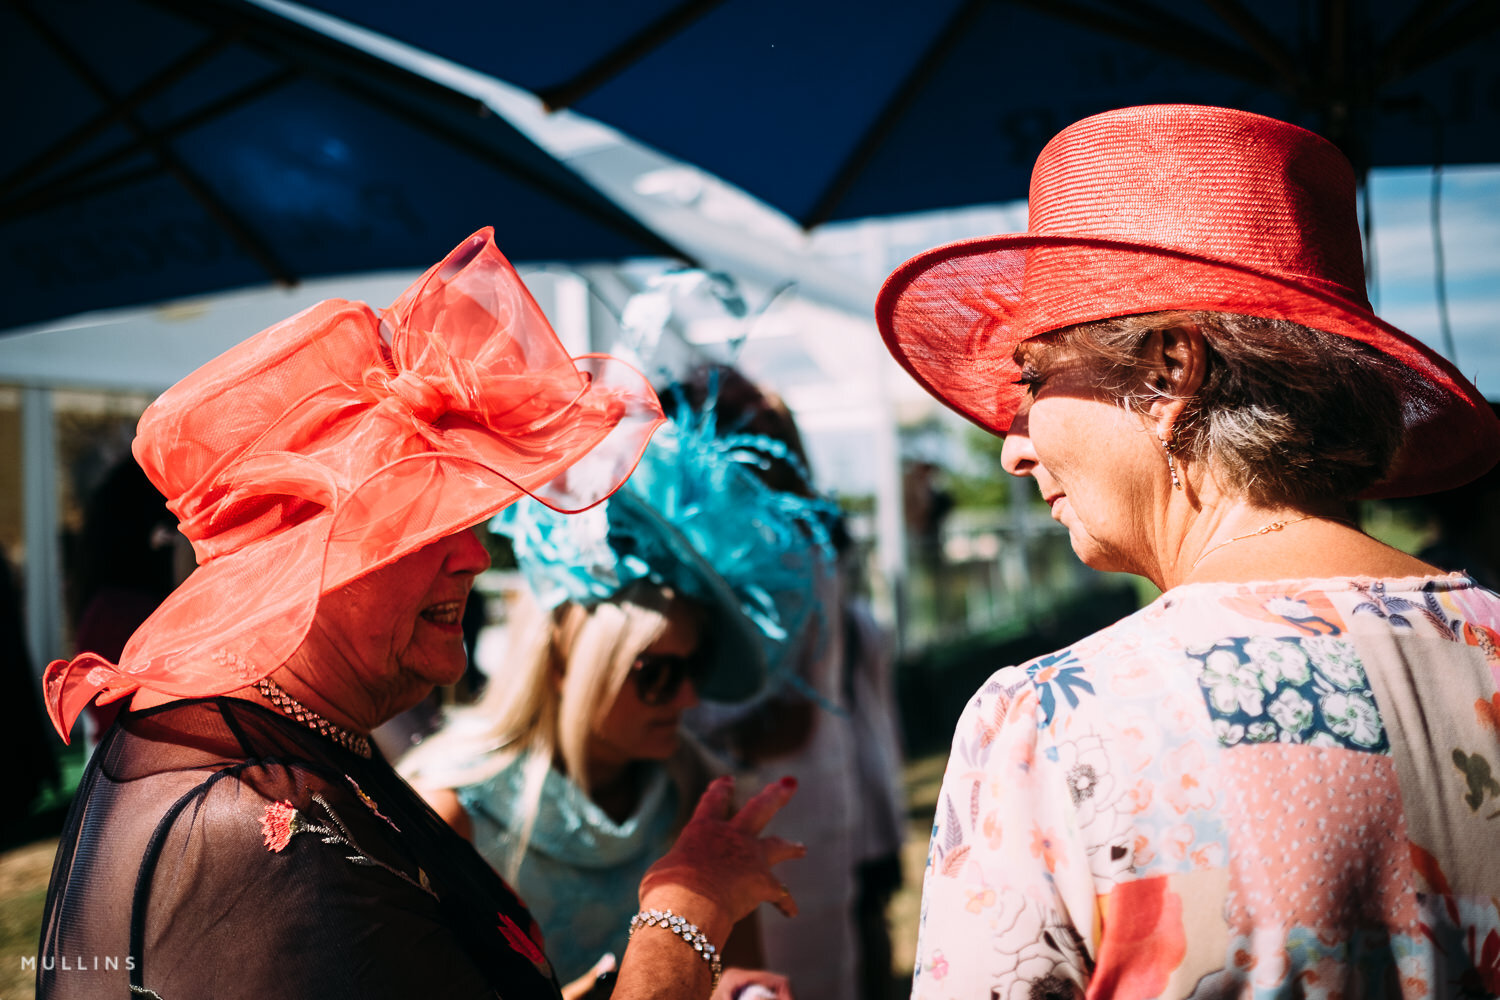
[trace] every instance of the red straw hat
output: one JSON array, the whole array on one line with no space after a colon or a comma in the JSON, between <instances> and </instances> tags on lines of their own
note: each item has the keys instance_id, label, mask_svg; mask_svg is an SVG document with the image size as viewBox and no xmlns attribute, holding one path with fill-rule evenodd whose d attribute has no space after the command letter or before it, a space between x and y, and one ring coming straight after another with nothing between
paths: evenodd
<instances>
[{"instance_id":1,"label":"red straw hat","mask_svg":"<svg viewBox=\"0 0 1500 1000\"><path fill-rule=\"evenodd\" d=\"M888 278L877 299L876 318L889 349L921 385L953 409L991 432L1005 434L1023 396L1012 352L1022 340L1082 323L1165 310L1209 310L1283 319L1366 343L1404 365L1399 387L1407 433L1390 473L1369 496L1401 496L1436 491L1468 482L1500 460L1500 425L1482 395L1443 358L1373 314L1365 290L1352 168L1333 144L1304 129L1259 115L1207 106L1163 105L1122 109L1087 118L1064 129L1042 150L1032 174L1027 234L980 238L938 247L907 261Z\"/></svg>"},{"instance_id":2,"label":"red straw hat","mask_svg":"<svg viewBox=\"0 0 1500 1000\"><path fill-rule=\"evenodd\" d=\"M51 719L64 738L89 700L113 701L141 688L178 697L215 695L244 687L278 668L301 644L323 595L457 530L486 519L527 493L560 510L578 511L605 499L630 474L663 414L648 381L631 367L608 357L570 358L487 228L469 238L380 313L357 301L327 300L241 343L168 389L143 415L132 450L192 541L200 566L131 637L117 666L91 653L49 664L44 692Z\"/></svg>"}]
</instances>

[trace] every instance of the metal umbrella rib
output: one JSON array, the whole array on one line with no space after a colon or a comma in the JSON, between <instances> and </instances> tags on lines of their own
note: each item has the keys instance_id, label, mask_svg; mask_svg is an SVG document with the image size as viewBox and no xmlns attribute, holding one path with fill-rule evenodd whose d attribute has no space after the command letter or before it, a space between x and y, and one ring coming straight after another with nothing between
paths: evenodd
<instances>
[{"instance_id":1,"label":"metal umbrella rib","mask_svg":"<svg viewBox=\"0 0 1500 1000\"><path fill-rule=\"evenodd\" d=\"M114 147L31 189L0 203L0 222L31 213L43 211L73 201L80 201L123 187L161 168L148 168L132 173L107 174L110 167L142 149L138 142L128 142ZM183 135L237 108L259 99L297 78L295 72L287 70L272 75L257 83L225 96L155 130L155 134L164 141Z\"/></svg>"},{"instance_id":2,"label":"metal umbrella rib","mask_svg":"<svg viewBox=\"0 0 1500 1000\"><path fill-rule=\"evenodd\" d=\"M120 122L144 102L164 92L190 73L214 58L233 41L222 35L211 39L158 74L126 94L117 96L102 112L79 125L51 146L0 180L0 191L9 191L22 187L28 182L61 162L111 126ZM16 9L55 46L62 44L55 34L36 17L35 13L15 0L11 0L11 6Z\"/></svg>"},{"instance_id":3,"label":"metal umbrella rib","mask_svg":"<svg viewBox=\"0 0 1500 1000\"><path fill-rule=\"evenodd\" d=\"M483 94L425 76L419 61L408 66L248 0L70 0L66 13L30 0L0 1L0 56L22 77L46 83L7 105L0 125L13 140L0 153L0 331L89 309L112 308L275 282L287 285L325 274L425 267L482 224L495 224L505 252L521 261L604 260L646 255L688 259L671 242L649 229L491 109Z\"/></svg>"},{"instance_id":4,"label":"metal umbrella rib","mask_svg":"<svg viewBox=\"0 0 1500 1000\"><path fill-rule=\"evenodd\" d=\"M725 0L687 0L678 6L668 11L568 80L539 92L538 96L549 109L558 110L569 107L639 61L666 41L678 34L699 18Z\"/></svg>"},{"instance_id":5,"label":"metal umbrella rib","mask_svg":"<svg viewBox=\"0 0 1500 1000\"><path fill-rule=\"evenodd\" d=\"M174 178L237 243L259 263L270 277L284 283L294 282L295 276L262 239L253 233L241 217L225 203L202 178L175 154L168 143L144 124L132 109L124 104L64 39L26 5L20 4L17 9L37 33L90 90L110 109L105 117L119 120Z\"/></svg>"},{"instance_id":6,"label":"metal umbrella rib","mask_svg":"<svg viewBox=\"0 0 1500 1000\"><path fill-rule=\"evenodd\" d=\"M319 77L352 97L393 114L438 139L517 176L544 193L566 200L570 193L559 181L557 173L536 169L517 158L501 156L456 129L449 128L413 107L403 94L414 94L458 115L481 119L492 118L492 112L483 102L407 72L373 56L311 32L294 32L290 23L280 19L244 17L230 21L217 7L183 0L150 0L153 4L243 35L246 43L262 50L266 57L285 61L290 53L296 53L302 72ZM600 198L596 204L580 201L574 206L604 225L616 228L622 233L645 241L650 250L670 256L683 256L675 248ZM371 83L383 88L379 96L372 91Z\"/></svg>"},{"instance_id":7,"label":"metal umbrella rib","mask_svg":"<svg viewBox=\"0 0 1500 1000\"><path fill-rule=\"evenodd\" d=\"M857 6L823 0L641 0L635 20L617 2L580 0L563 10L533 9L519 19L497 6L474 4L450 20L408 17L397 0L305 0L310 6L521 86L716 174L809 226L822 222L1023 198L1028 169L1045 140L1067 123L1108 108L1141 103L1218 103L1283 118L1323 132L1345 149L1358 167L1420 165L1434 118L1409 112L1408 89L1441 110L1449 154L1461 162L1500 162L1500 108L1483 98L1499 83L1482 44L1500 31L1500 5L1491 0L1044 0L866 0ZM1472 90L1469 109L1457 105Z\"/></svg>"},{"instance_id":8,"label":"metal umbrella rib","mask_svg":"<svg viewBox=\"0 0 1500 1000\"><path fill-rule=\"evenodd\" d=\"M850 156L844 160L832 182L820 195L810 211L800 220L805 227L811 228L829 220L855 180L888 137L895 124L907 113L916 95L928 82L958 41L974 22L981 6L990 0L965 0L964 4L943 29L935 44L926 50L921 61L902 81L894 96L884 105L879 116L862 137Z\"/></svg>"}]
</instances>

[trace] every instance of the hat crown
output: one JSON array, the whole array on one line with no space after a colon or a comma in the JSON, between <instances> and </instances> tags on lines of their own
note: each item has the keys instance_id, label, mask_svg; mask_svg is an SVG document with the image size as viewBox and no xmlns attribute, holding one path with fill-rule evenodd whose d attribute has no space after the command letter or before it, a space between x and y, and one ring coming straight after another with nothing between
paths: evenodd
<instances>
[{"instance_id":1,"label":"hat crown","mask_svg":"<svg viewBox=\"0 0 1500 1000\"><path fill-rule=\"evenodd\" d=\"M1281 121L1238 110L1190 105L1153 105L1105 112L1066 127L1042 150L1032 176L1029 204L1031 234L1119 241L1162 248L1322 285L1349 301L1367 307L1361 240L1355 208L1353 169L1337 147L1312 132Z\"/></svg>"}]
</instances>

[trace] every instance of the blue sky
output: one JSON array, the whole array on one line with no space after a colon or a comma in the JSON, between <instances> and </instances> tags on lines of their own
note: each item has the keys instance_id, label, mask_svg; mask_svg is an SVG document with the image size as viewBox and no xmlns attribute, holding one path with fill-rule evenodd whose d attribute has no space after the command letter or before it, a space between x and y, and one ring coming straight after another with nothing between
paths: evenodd
<instances>
[{"instance_id":1,"label":"blue sky","mask_svg":"<svg viewBox=\"0 0 1500 1000\"><path fill-rule=\"evenodd\" d=\"M1442 171L1440 211L1445 278L1457 367L1475 382L1488 398L1500 400L1500 221L1500 165L1475 167L1449 167ZM1434 233L1431 212L1434 174L1428 169L1388 169L1374 172L1370 188L1375 231L1373 301L1382 317L1444 354L1435 287Z\"/></svg>"}]
</instances>

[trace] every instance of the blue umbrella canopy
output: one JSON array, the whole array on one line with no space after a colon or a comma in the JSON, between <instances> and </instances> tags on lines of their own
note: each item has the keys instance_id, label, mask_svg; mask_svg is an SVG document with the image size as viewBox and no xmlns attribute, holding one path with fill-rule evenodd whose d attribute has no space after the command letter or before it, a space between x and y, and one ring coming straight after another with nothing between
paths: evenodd
<instances>
[{"instance_id":1,"label":"blue umbrella canopy","mask_svg":"<svg viewBox=\"0 0 1500 1000\"><path fill-rule=\"evenodd\" d=\"M0 151L0 330L93 309L139 304L264 283L371 270L426 267L479 227L491 223L507 256L527 260L602 260L642 254L682 256L475 99L245 0L15 0L0 7L0 47L8 83Z\"/></svg>"},{"instance_id":2,"label":"blue umbrella canopy","mask_svg":"<svg viewBox=\"0 0 1500 1000\"><path fill-rule=\"evenodd\" d=\"M811 226L826 221L1024 198L1030 168L1042 145L1067 123L1111 107L1164 102L1220 104L1268 114L1310 127L1340 144L1358 167L1500 161L1500 72L1493 57L1500 7L1491 0L1269 0L1251 5L1235 0L882 0L576 0L553 4L462 3L416 17L402 0L308 0L311 5L532 90L555 107L571 107L720 176Z\"/></svg>"}]
</instances>

